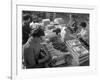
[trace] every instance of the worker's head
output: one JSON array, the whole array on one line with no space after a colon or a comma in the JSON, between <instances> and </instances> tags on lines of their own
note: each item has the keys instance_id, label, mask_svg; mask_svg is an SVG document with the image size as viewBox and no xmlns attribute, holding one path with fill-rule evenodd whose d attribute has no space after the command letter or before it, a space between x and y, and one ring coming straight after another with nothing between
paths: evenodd
<instances>
[{"instance_id":1,"label":"worker's head","mask_svg":"<svg viewBox=\"0 0 100 80\"><path fill-rule=\"evenodd\" d=\"M31 36L35 38L36 37L40 37L45 35L44 32L44 30L40 28L36 28L38 29L34 29L31 33Z\"/></svg>"},{"instance_id":2,"label":"worker's head","mask_svg":"<svg viewBox=\"0 0 100 80\"><path fill-rule=\"evenodd\" d=\"M81 22L80 25L82 28L86 28L87 25L86 22Z\"/></svg>"},{"instance_id":3,"label":"worker's head","mask_svg":"<svg viewBox=\"0 0 100 80\"><path fill-rule=\"evenodd\" d=\"M34 29L31 33L31 37L35 38L33 39L38 41L40 42L43 41L43 36L45 36L44 30L40 28L36 29Z\"/></svg>"},{"instance_id":4,"label":"worker's head","mask_svg":"<svg viewBox=\"0 0 100 80\"><path fill-rule=\"evenodd\" d=\"M61 29L59 28L57 28L52 31L54 32L58 35L61 31Z\"/></svg>"},{"instance_id":5,"label":"worker's head","mask_svg":"<svg viewBox=\"0 0 100 80\"><path fill-rule=\"evenodd\" d=\"M24 16L23 14L23 21L25 21L25 23L29 23L32 22L32 18L29 14L25 14Z\"/></svg>"}]
</instances>

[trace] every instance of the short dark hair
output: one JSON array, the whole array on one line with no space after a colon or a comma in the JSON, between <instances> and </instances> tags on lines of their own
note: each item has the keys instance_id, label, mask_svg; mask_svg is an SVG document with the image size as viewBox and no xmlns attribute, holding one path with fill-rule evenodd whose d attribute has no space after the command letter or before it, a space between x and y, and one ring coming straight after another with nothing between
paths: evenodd
<instances>
[{"instance_id":1,"label":"short dark hair","mask_svg":"<svg viewBox=\"0 0 100 80\"><path fill-rule=\"evenodd\" d=\"M38 37L45 36L44 30L40 28L32 30L31 35L33 37Z\"/></svg>"},{"instance_id":2,"label":"short dark hair","mask_svg":"<svg viewBox=\"0 0 100 80\"><path fill-rule=\"evenodd\" d=\"M81 22L80 25L81 26L84 28L87 26L86 22Z\"/></svg>"},{"instance_id":3,"label":"short dark hair","mask_svg":"<svg viewBox=\"0 0 100 80\"><path fill-rule=\"evenodd\" d=\"M57 28L52 31L55 32L56 32L57 36L59 32L60 34L61 30L60 28Z\"/></svg>"},{"instance_id":4,"label":"short dark hair","mask_svg":"<svg viewBox=\"0 0 100 80\"><path fill-rule=\"evenodd\" d=\"M32 16L28 14L24 14L23 17L24 22L25 21L29 19L30 19L31 22L32 20Z\"/></svg>"}]
</instances>

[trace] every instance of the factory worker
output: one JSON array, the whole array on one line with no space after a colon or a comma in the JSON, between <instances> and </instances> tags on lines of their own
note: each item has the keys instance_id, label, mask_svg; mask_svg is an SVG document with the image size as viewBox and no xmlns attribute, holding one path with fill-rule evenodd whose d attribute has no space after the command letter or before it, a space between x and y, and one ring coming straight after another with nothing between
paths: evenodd
<instances>
[{"instance_id":1,"label":"factory worker","mask_svg":"<svg viewBox=\"0 0 100 80\"><path fill-rule=\"evenodd\" d=\"M45 53L45 56L41 59L39 59L41 47L41 44L40 44L42 41L42 36L44 36L44 31L40 28L35 30L34 30L28 40L24 46L23 44L23 54L24 64L26 67L27 68L35 68L39 66L39 64L45 63L45 61L49 58L47 53L46 55Z\"/></svg>"}]
</instances>

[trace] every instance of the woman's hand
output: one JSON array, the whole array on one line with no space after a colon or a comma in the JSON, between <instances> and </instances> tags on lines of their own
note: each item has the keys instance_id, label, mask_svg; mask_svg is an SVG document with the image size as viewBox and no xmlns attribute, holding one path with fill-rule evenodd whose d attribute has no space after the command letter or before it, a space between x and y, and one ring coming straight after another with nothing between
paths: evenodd
<instances>
[{"instance_id":1,"label":"woman's hand","mask_svg":"<svg viewBox=\"0 0 100 80\"><path fill-rule=\"evenodd\" d=\"M49 61L50 56L49 53L44 53L46 54L41 53L41 55L44 57L38 60L39 65L40 64L46 62L48 59Z\"/></svg>"}]
</instances>

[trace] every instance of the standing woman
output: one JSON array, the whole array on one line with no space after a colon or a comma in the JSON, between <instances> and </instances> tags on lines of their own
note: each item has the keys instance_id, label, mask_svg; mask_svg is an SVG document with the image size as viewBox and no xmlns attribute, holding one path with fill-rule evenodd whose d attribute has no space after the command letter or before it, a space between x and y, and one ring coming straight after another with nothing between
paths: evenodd
<instances>
[{"instance_id":1,"label":"standing woman","mask_svg":"<svg viewBox=\"0 0 100 80\"><path fill-rule=\"evenodd\" d=\"M81 29L79 33L78 32L77 36L82 43L89 49L89 31L87 27L87 23L85 22L81 22L80 25Z\"/></svg>"},{"instance_id":2,"label":"standing woman","mask_svg":"<svg viewBox=\"0 0 100 80\"><path fill-rule=\"evenodd\" d=\"M24 15L23 14L22 27L22 44L25 44L27 41L29 37L29 35L32 29L30 28L30 24L32 21L32 17L28 14Z\"/></svg>"}]
</instances>

